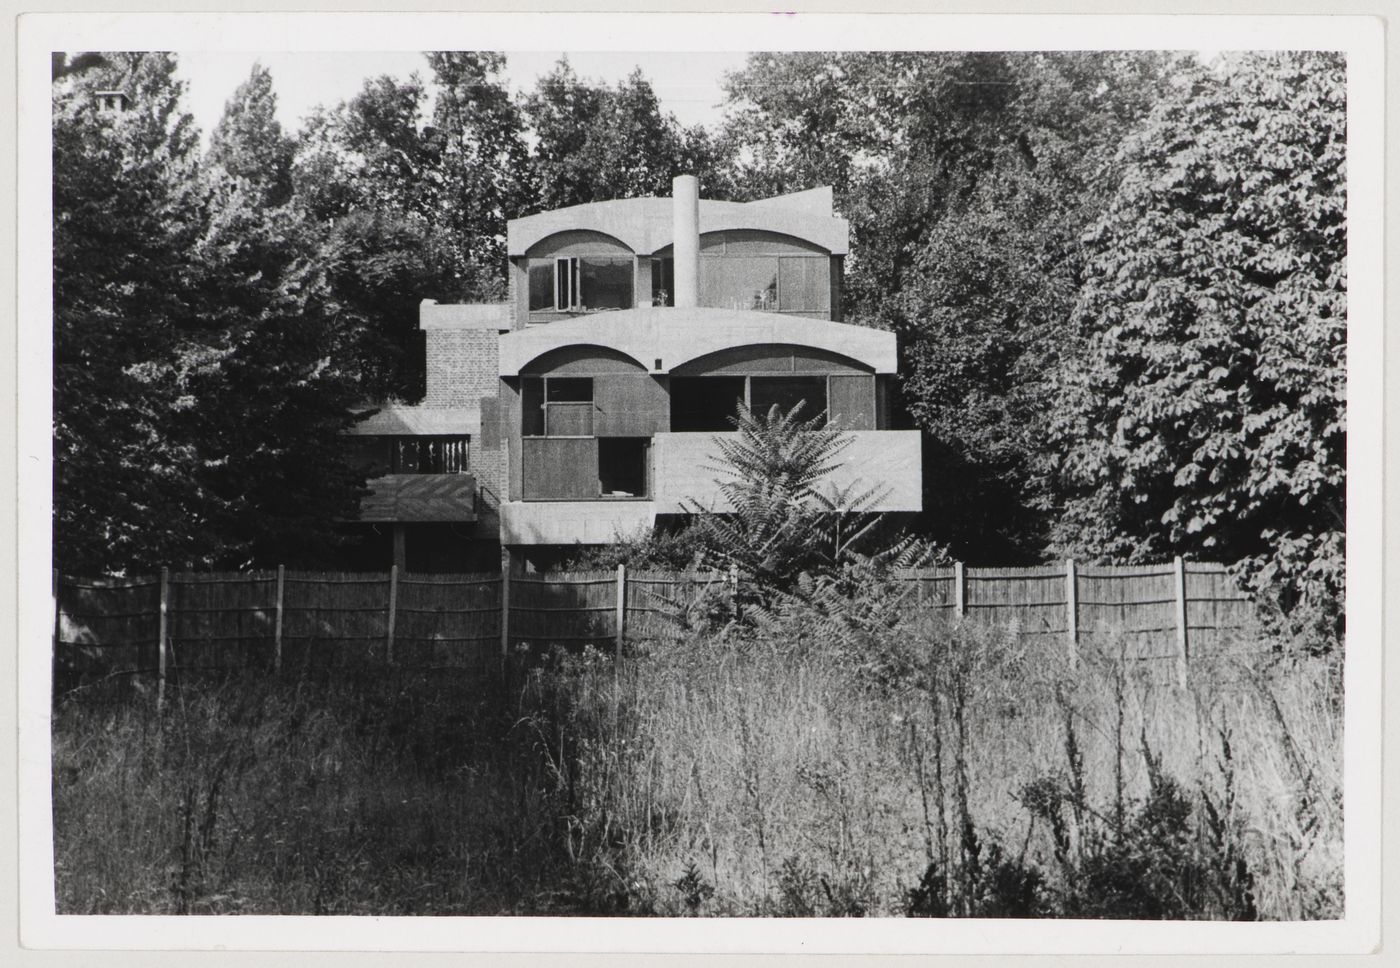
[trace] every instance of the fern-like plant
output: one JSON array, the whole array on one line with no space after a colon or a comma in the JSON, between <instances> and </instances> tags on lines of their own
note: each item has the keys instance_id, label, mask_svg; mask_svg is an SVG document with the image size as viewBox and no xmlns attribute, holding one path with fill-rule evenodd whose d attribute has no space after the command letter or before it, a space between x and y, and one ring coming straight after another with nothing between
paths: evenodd
<instances>
[{"instance_id":1,"label":"fern-like plant","mask_svg":"<svg viewBox=\"0 0 1400 968\"><path fill-rule=\"evenodd\" d=\"M820 414L804 419L800 402L788 412L775 405L765 414L755 414L742 403L733 421L737 435L717 440L718 451L708 469L720 476L717 480L726 507L712 509L691 503L686 509L696 516L695 530L707 564L718 569L737 567L759 604L769 604L775 594L793 592L800 576L831 572L852 559L874 538L884 516L870 511L878 490L841 489L823 485L829 474L839 466L840 453L850 444L850 436L824 424Z\"/></svg>"}]
</instances>

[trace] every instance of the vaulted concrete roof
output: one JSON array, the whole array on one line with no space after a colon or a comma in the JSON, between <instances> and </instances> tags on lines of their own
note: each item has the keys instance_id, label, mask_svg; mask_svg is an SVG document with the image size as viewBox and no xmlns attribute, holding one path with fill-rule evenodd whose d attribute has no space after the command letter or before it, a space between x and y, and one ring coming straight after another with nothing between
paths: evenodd
<instances>
[{"instance_id":1,"label":"vaulted concrete roof","mask_svg":"<svg viewBox=\"0 0 1400 968\"><path fill-rule=\"evenodd\" d=\"M509 257L525 256L533 245L559 232L574 230L596 231L614 237L637 254L649 255L673 243L671 197L649 197L613 200L572 206L509 221L506 231ZM849 222L832 214L832 191L827 187L744 203L701 199L699 203L699 233L744 229L772 232L790 236L815 244L835 255L846 255L849 248Z\"/></svg>"},{"instance_id":2,"label":"vaulted concrete roof","mask_svg":"<svg viewBox=\"0 0 1400 968\"><path fill-rule=\"evenodd\" d=\"M897 362L895 334L860 326L767 312L704 308L645 308L605 312L535 326L501 335L499 343L500 375L514 376L542 354L569 346L594 345L622 352L652 374L662 374L708 354L739 346L778 344L808 347L843 355L880 373L895 373Z\"/></svg>"}]
</instances>

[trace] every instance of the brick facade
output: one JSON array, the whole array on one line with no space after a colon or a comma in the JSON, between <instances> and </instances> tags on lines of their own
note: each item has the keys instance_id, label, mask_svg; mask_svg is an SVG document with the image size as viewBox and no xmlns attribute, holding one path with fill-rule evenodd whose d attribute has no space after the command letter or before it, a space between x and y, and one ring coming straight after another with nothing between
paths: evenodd
<instances>
[{"instance_id":1,"label":"brick facade","mask_svg":"<svg viewBox=\"0 0 1400 968\"><path fill-rule=\"evenodd\" d=\"M502 436L497 425L499 377L499 333L510 328L509 307L505 304L469 305L439 305L427 300L420 308L420 327L424 330L426 343L426 392L421 408L467 408L481 413L481 433L471 442L470 469L481 485L478 534L494 538L497 533L497 510L505 485L505 461Z\"/></svg>"},{"instance_id":2,"label":"brick facade","mask_svg":"<svg viewBox=\"0 0 1400 968\"><path fill-rule=\"evenodd\" d=\"M432 408L478 408L482 397L495 397L498 380L498 333L493 329L454 329L430 329L426 334L426 394L420 406Z\"/></svg>"}]
</instances>

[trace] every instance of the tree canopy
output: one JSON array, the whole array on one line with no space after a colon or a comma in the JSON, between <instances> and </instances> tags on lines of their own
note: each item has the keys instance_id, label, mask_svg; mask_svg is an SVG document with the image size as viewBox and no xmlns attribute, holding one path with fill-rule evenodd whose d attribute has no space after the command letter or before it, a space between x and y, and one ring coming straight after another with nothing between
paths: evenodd
<instances>
[{"instance_id":1,"label":"tree canopy","mask_svg":"<svg viewBox=\"0 0 1400 968\"><path fill-rule=\"evenodd\" d=\"M1182 553L1242 562L1259 587L1280 585L1289 596L1337 602L1343 583L1346 413L1345 61L1337 54L1284 52L1235 56L1218 72L1189 72L1120 149L1120 186L1090 235L1091 257L1072 317L1085 349L1058 377L1067 405L1053 426L1052 454L1067 499L1054 536L1059 547L1130 560Z\"/></svg>"},{"instance_id":2,"label":"tree canopy","mask_svg":"<svg viewBox=\"0 0 1400 968\"><path fill-rule=\"evenodd\" d=\"M59 568L91 572L149 569L158 566L243 566L255 561L320 561L334 542L330 523L351 513L358 486L335 454L335 435L348 421L343 377L331 364L335 329L318 304L316 271L308 264L309 243L276 192L276 168L240 167L247 158L286 156L267 104L270 92L257 71L229 105L210 167L203 164L191 118L182 111L174 58L165 54L107 54L100 65L63 77L54 89L55 551ZM100 112L91 94L104 88L127 91L131 104L124 112Z\"/></svg>"},{"instance_id":3,"label":"tree canopy","mask_svg":"<svg viewBox=\"0 0 1400 968\"><path fill-rule=\"evenodd\" d=\"M526 97L523 110L536 140L531 159L539 209L547 210L594 201L669 194L672 179L679 174L696 174L701 180L708 198L725 198L732 190L721 160L721 150L702 128L684 129L671 114L663 112L649 81L637 70L613 87L580 79L563 58L551 72L540 79L534 92Z\"/></svg>"},{"instance_id":4,"label":"tree canopy","mask_svg":"<svg viewBox=\"0 0 1400 968\"><path fill-rule=\"evenodd\" d=\"M1341 597L1344 540L1346 303L1345 64L1336 54L1287 52L1234 55L1206 68L1189 56L1146 52L759 52L728 79L724 122L713 130L680 126L639 71L612 85L580 79L564 60L523 95L505 85L503 55L487 52L430 52L427 78L370 78L353 98L318 109L294 136L279 127L271 74L257 66L233 95L202 154L170 54L55 53L53 60L56 534L61 567L90 571L309 559L334 549L337 520L351 514L357 483L337 456L335 439L353 402L418 399L423 389L419 301L493 301L505 295L505 222L529 212L613 198L666 193L674 174L698 173L706 197L750 199L829 184L853 231L843 287L843 318L899 334L903 417L925 433L925 534L965 561L1013 563L1060 555L1131 561L1185 554L1238 563L1254 587L1291 603ZM98 111L96 90L126 90L129 111Z\"/></svg>"}]
</instances>

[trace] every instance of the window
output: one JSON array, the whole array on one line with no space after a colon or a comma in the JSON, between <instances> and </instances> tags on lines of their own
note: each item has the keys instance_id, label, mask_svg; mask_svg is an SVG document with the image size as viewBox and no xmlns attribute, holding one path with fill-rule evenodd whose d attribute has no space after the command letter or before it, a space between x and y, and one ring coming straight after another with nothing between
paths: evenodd
<instances>
[{"instance_id":1,"label":"window","mask_svg":"<svg viewBox=\"0 0 1400 968\"><path fill-rule=\"evenodd\" d=\"M547 377L544 381L544 432L546 436L589 436L593 434L593 378Z\"/></svg>"},{"instance_id":2,"label":"window","mask_svg":"<svg viewBox=\"0 0 1400 968\"><path fill-rule=\"evenodd\" d=\"M827 377L822 375L794 376L726 376L672 377L670 383L671 411L671 431L676 432L728 432L734 429L731 419L737 415L739 401L747 401L753 415L763 417L775 404L787 413L800 401L805 402L798 419L811 419L827 410Z\"/></svg>"},{"instance_id":3,"label":"window","mask_svg":"<svg viewBox=\"0 0 1400 968\"><path fill-rule=\"evenodd\" d=\"M529 293L529 311L546 311L554 308L554 265L551 261L531 260L528 269Z\"/></svg>"},{"instance_id":4,"label":"window","mask_svg":"<svg viewBox=\"0 0 1400 968\"><path fill-rule=\"evenodd\" d=\"M702 258L700 270L700 303L705 306L743 310L778 310L778 259L774 257Z\"/></svg>"},{"instance_id":5,"label":"window","mask_svg":"<svg viewBox=\"0 0 1400 968\"><path fill-rule=\"evenodd\" d=\"M738 412L738 403L746 398L745 377L673 377L670 381L671 415L671 431L676 432L726 432L735 429L730 421Z\"/></svg>"},{"instance_id":6,"label":"window","mask_svg":"<svg viewBox=\"0 0 1400 968\"><path fill-rule=\"evenodd\" d=\"M576 260L580 298L577 308L587 310L628 309L632 307L633 301L632 259L604 258L581 258Z\"/></svg>"},{"instance_id":7,"label":"window","mask_svg":"<svg viewBox=\"0 0 1400 968\"><path fill-rule=\"evenodd\" d=\"M652 306L675 306L674 269L674 258L667 257L653 260L652 265Z\"/></svg>"},{"instance_id":8,"label":"window","mask_svg":"<svg viewBox=\"0 0 1400 968\"><path fill-rule=\"evenodd\" d=\"M598 442L598 478L601 496L605 498L641 498L647 496L647 451L649 442L647 438L600 438Z\"/></svg>"},{"instance_id":9,"label":"window","mask_svg":"<svg viewBox=\"0 0 1400 968\"><path fill-rule=\"evenodd\" d=\"M465 473L468 469L468 436L413 436L394 438L391 444L390 474L448 474Z\"/></svg>"},{"instance_id":10,"label":"window","mask_svg":"<svg viewBox=\"0 0 1400 968\"><path fill-rule=\"evenodd\" d=\"M530 261L528 266L529 308L532 312L580 312L631 308L633 304L633 259L625 257L589 257L585 256Z\"/></svg>"},{"instance_id":11,"label":"window","mask_svg":"<svg viewBox=\"0 0 1400 968\"><path fill-rule=\"evenodd\" d=\"M808 420L827 411L827 385L825 376L764 377L755 376L750 378L750 409L755 416L766 416L772 407L776 405L784 412L789 412L801 401L804 405L798 416L802 420Z\"/></svg>"},{"instance_id":12,"label":"window","mask_svg":"<svg viewBox=\"0 0 1400 968\"><path fill-rule=\"evenodd\" d=\"M555 299L554 308L561 310L575 308L579 302L579 294L577 264L578 259L555 259L555 274L554 278L555 292Z\"/></svg>"},{"instance_id":13,"label":"window","mask_svg":"<svg viewBox=\"0 0 1400 968\"><path fill-rule=\"evenodd\" d=\"M555 403L593 402L593 381L591 377L576 378L562 377L548 377L546 381L546 402Z\"/></svg>"},{"instance_id":14,"label":"window","mask_svg":"<svg viewBox=\"0 0 1400 968\"><path fill-rule=\"evenodd\" d=\"M779 310L785 312L830 312L830 261L824 258L788 257L779 259Z\"/></svg>"}]
</instances>

